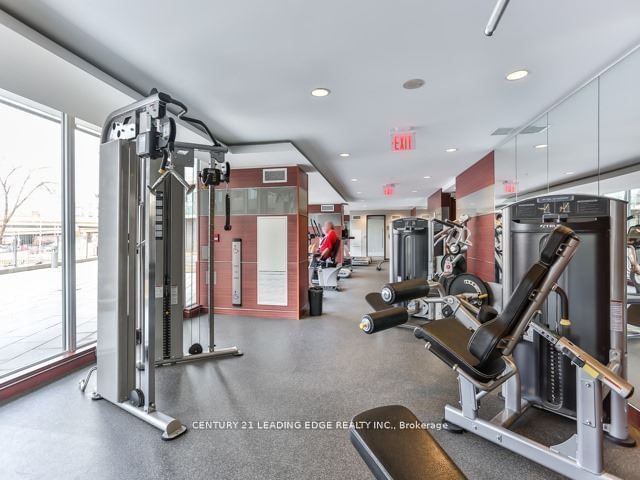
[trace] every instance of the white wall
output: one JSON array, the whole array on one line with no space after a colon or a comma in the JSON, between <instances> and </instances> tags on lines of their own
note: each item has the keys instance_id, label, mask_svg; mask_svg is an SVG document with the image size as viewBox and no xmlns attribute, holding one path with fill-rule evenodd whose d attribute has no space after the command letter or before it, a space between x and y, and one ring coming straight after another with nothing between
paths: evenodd
<instances>
[{"instance_id":1,"label":"white wall","mask_svg":"<svg viewBox=\"0 0 640 480\"><path fill-rule=\"evenodd\" d=\"M385 215L386 244L385 248L386 252L385 254L386 258L389 258L391 241L391 222L396 219L410 216L410 210L396 210L392 211L384 210L369 210L361 211L353 210L349 212L350 218L350 232L351 236L354 236L354 231L361 231L361 254L359 255L353 252L353 239L352 242L352 255L357 256L366 256L366 219L367 215ZM359 220L354 218L360 216Z\"/></svg>"},{"instance_id":2,"label":"white wall","mask_svg":"<svg viewBox=\"0 0 640 480\"><path fill-rule=\"evenodd\" d=\"M141 98L141 95L122 83L0 10L0 89L19 96L58 111L63 112L100 127L110 113ZM204 136L190 128L185 127L178 122L178 139L187 142L202 142Z\"/></svg>"}]
</instances>

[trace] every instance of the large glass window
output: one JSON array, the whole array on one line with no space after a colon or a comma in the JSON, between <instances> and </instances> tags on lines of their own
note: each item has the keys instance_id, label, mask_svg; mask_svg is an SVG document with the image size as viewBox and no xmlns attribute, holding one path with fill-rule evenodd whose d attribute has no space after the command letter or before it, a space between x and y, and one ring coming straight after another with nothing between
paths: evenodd
<instances>
[{"instance_id":1,"label":"large glass window","mask_svg":"<svg viewBox=\"0 0 640 480\"><path fill-rule=\"evenodd\" d=\"M63 347L61 215L61 120L59 114L16 102L13 98L1 96L0 101L0 290L3 302L0 312L0 377L61 353Z\"/></svg>"},{"instance_id":2,"label":"large glass window","mask_svg":"<svg viewBox=\"0 0 640 480\"><path fill-rule=\"evenodd\" d=\"M75 219L76 261L76 340L78 347L96 341L97 323L97 275L98 231L99 152L100 144L99 130L95 127L76 119L75 140Z\"/></svg>"},{"instance_id":3,"label":"large glass window","mask_svg":"<svg viewBox=\"0 0 640 480\"><path fill-rule=\"evenodd\" d=\"M185 299L184 306L187 308L197 304L197 271L198 249L198 197L197 191L192 194L185 195L185 219L184 230L185 262ZM186 166L184 173L184 177L187 182L191 184L198 184L197 169L192 166Z\"/></svg>"}]
</instances>

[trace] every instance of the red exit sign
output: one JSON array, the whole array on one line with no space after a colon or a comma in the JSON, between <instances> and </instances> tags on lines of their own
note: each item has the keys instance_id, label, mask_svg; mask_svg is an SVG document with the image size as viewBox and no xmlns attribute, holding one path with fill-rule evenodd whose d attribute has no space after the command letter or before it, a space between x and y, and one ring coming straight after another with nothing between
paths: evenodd
<instances>
[{"instance_id":1,"label":"red exit sign","mask_svg":"<svg viewBox=\"0 0 640 480\"><path fill-rule=\"evenodd\" d=\"M415 149L415 132L393 132L391 138L391 143L392 151L406 151Z\"/></svg>"}]
</instances>

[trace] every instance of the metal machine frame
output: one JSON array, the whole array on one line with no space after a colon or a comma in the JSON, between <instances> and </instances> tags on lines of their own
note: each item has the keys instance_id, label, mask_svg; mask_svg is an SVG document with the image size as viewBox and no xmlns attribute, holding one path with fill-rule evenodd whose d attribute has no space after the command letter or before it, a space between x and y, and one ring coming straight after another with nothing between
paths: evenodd
<instances>
[{"instance_id":1,"label":"metal machine frame","mask_svg":"<svg viewBox=\"0 0 640 480\"><path fill-rule=\"evenodd\" d=\"M576 479L617 478L603 470L603 449L604 433L622 441L628 438L627 413L627 400L633 392L633 386L627 383L622 361L625 345L626 335L611 337L610 361L606 366L564 337L551 331L534 320L551 291L565 295L556 283L569 263L579 244L579 238L572 237L558 249L558 259L550 268L544 280L529 298L529 304L511 334L503 339L500 349L506 368L500 375L484 383L472 377L456 364L452 366L458 377L460 409L446 404L444 419L449 427L459 427L543 465L568 477ZM511 355L527 330L534 331L550 344L556 351L568 358L577 369L576 381L577 397L576 433L558 445L547 446L508 429L531 404L522 398L519 370ZM407 323L409 312L399 306L364 316L359 327L368 334ZM500 391L504 400L504 408L490 420L478 418L479 400L495 390ZM474 313L462 302L456 312L456 318L469 329L474 331L480 326L479 322L467 321ZM603 424L604 400L609 397L610 410L609 423ZM430 350L433 346L428 342L425 346ZM423 291L411 285L415 292ZM416 328L416 336L423 339ZM460 315L467 309L467 315Z\"/></svg>"},{"instance_id":2,"label":"metal machine frame","mask_svg":"<svg viewBox=\"0 0 640 480\"><path fill-rule=\"evenodd\" d=\"M229 181L230 168L223 158L228 149L216 140L203 122L186 116L187 108L182 103L154 90L149 96L109 115L103 128L100 156L100 181L99 218L100 253L98 268L98 326L97 365L81 383L81 390L85 389L92 371L98 370L97 387L93 399L105 399L161 430L163 439L173 439L185 432L186 428L180 421L157 410L155 395L155 365L173 364L242 354L237 347L215 349L213 286L215 282L213 233L215 208L215 186ZM208 166L199 173L203 188L209 192L208 258L209 326L209 351L183 356L182 345L182 311L176 312L171 300L173 286L164 280L172 262L171 253L174 249L182 257L183 248L171 248L171 218L164 218L167 206L163 203L178 184L189 194L196 188L184 181L177 152L192 153L197 150L207 152L210 157ZM175 117L201 127L208 133L214 145L204 145L175 142ZM180 112L173 116L169 110L170 105L176 106ZM162 356L156 357L157 345L165 349ZM171 336L172 326L177 333L173 342ZM177 204L184 201L184 195L178 195Z\"/></svg>"},{"instance_id":3,"label":"metal machine frame","mask_svg":"<svg viewBox=\"0 0 640 480\"><path fill-rule=\"evenodd\" d=\"M620 361L621 355L620 346L612 341L609 365L604 366L563 337L559 338L532 320L542 306L547 295L568 263L579 242L573 240L567 243L561 258L552 268L547 278L524 315L527 321L520 322L519 328L514 332L503 351L503 358L508 368L497 379L486 384L479 382L465 374L462 370L457 370L460 396L460 409L449 405L445 407L445 421L464 429L547 467L568 477L576 479L599 478L618 478L603 471L603 432L622 440L628 438L626 398L607 386L607 380L594 371L576 364L577 372L577 400L576 433L559 445L546 446L508 429L530 405L522 396L518 369L510 356L528 327L549 341L558 341L558 351L568 356L575 355L589 359L590 365L602 367L604 375L613 374L625 377ZM505 407L489 421L478 418L478 400L500 387ZM608 394L610 398L611 411L609 424L603 424L603 400ZM566 342L572 350L560 350Z\"/></svg>"}]
</instances>

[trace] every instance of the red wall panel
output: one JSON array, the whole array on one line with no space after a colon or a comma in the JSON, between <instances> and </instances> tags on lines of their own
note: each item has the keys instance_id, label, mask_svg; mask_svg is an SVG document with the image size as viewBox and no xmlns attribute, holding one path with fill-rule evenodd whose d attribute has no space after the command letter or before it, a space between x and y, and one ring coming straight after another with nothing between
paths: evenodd
<instances>
[{"instance_id":1,"label":"red wall panel","mask_svg":"<svg viewBox=\"0 0 640 480\"><path fill-rule=\"evenodd\" d=\"M456 197L459 199L482 189L495 183L494 158L494 152L492 151L480 160L456 177Z\"/></svg>"},{"instance_id":2,"label":"red wall panel","mask_svg":"<svg viewBox=\"0 0 640 480\"><path fill-rule=\"evenodd\" d=\"M467 264L469 272L479 276L486 281L495 281L494 260L494 214L487 214L473 217L469 221L469 228L472 233L471 240L472 244L467 253Z\"/></svg>"},{"instance_id":3,"label":"red wall panel","mask_svg":"<svg viewBox=\"0 0 640 480\"><path fill-rule=\"evenodd\" d=\"M471 240L473 245L469 249L467 253L467 271L479 276L486 281L495 281L494 236L494 213L475 216L471 218L468 225L472 235ZM495 179L494 153L492 151L480 160L456 177L456 196L458 200L489 186L494 185Z\"/></svg>"},{"instance_id":4,"label":"red wall panel","mask_svg":"<svg viewBox=\"0 0 640 480\"><path fill-rule=\"evenodd\" d=\"M214 298L215 312L233 314L274 318L301 318L308 310L308 301L302 295L302 290L306 294L308 286L307 253L307 217L299 214L287 215L287 248L288 264L287 268L288 298L286 306L257 305L257 215L237 215L232 217L232 231L224 231L224 216L216 216L214 220L214 236L219 236L219 241L214 243L216 280L213 292ZM242 239L242 306L233 306L231 302L231 242L237 238ZM230 188L243 188L269 186L262 183L262 169L233 170ZM204 310L208 307L206 277L209 262L201 258L197 263L198 293L198 302ZM307 175L297 167L288 167L287 182L276 186L297 186L307 188ZM202 216L198 218L199 242L201 248L208 244L208 217ZM306 208L300 209L306 213Z\"/></svg>"}]
</instances>

